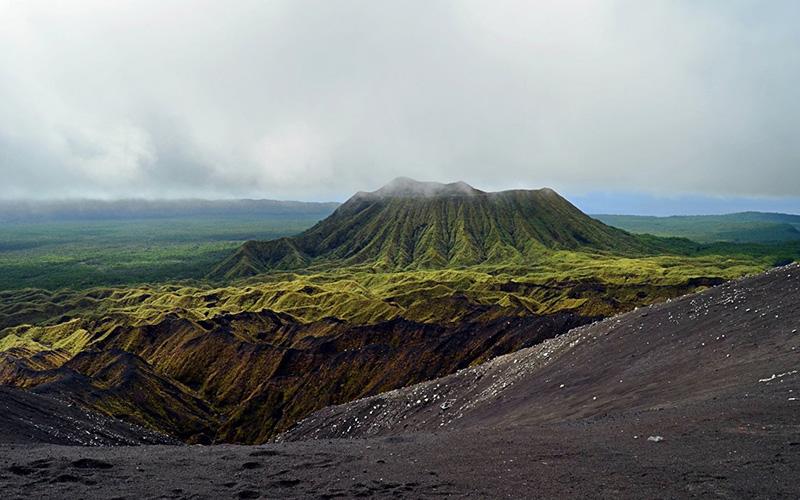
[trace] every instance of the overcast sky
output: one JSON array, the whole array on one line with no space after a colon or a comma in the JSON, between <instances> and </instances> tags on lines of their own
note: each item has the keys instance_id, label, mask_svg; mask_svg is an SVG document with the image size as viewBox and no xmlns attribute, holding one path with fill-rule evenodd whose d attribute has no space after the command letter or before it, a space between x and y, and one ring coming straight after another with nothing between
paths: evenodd
<instances>
[{"instance_id":1,"label":"overcast sky","mask_svg":"<svg viewBox=\"0 0 800 500\"><path fill-rule=\"evenodd\" d=\"M375 1L150 1L45 2L0 0L0 197L249 197L291 199L342 199L358 189L374 189L398 175L441 181L463 180L483 189L548 186L577 197L618 192L671 197L688 195L792 201L800 195L800 2L678 1Z\"/></svg>"}]
</instances>

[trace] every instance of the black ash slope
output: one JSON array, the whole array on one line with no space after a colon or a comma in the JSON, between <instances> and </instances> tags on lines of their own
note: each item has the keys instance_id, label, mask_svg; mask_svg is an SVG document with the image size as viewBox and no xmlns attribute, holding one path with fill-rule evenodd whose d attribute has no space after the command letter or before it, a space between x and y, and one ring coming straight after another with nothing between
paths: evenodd
<instances>
[{"instance_id":1,"label":"black ash slope","mask_svg":"<svg viewBox=\"0 0 800 500\"><path fill-rule=\"evenodd\" d=\"M447 377L317 412L286 434L283 439L358 437L411 432L529 424L545 424L695 405L711 400L727 399L745 402L771 402L800 411L800 267L793 264L755 277L731 282L678 300L655 305L584 326L530 348L517 351Z\"/></svg>"}]
</instances>

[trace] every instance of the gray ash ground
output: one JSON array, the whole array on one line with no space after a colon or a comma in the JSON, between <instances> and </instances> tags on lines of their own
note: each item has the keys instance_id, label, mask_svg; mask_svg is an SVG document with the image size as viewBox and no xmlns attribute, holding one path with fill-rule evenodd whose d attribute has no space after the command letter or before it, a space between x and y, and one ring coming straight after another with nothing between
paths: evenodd
<instances>
[{"instance_id":1,"label":"gray ash ground","mask_svg":"<svg viewBox=\"0 0 800 500\"><path fill-rule=\"evenodd\" d=\"M683 498L688 497L762 498L800 498L800 266L792 265L580 328L542 344L441 379L317 412L283 435L279 443L255 447L229 446L167 446L81 447L31 443L0 445L0 488L6 498L142 498L320 498L382 496L417 498L442 496L509 497Z\"/></svg>"}]
</instances>

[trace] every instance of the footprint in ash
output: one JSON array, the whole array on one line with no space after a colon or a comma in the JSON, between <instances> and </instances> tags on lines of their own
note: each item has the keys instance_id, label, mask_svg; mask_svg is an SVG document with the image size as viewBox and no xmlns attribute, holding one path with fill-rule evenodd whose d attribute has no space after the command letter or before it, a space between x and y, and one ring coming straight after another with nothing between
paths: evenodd
<instances>
[{"instance_id":1,"label":"footprint in ash","mask_svg":"<svg viewBox=\"0 0 800 500\"><path fill-rule=\"evenodd\" d=\"M34 473L36 469L23 465L17 465L16 464L5 469L12 474L19 476L27 476Z\"/></svg>"}]
</instances>

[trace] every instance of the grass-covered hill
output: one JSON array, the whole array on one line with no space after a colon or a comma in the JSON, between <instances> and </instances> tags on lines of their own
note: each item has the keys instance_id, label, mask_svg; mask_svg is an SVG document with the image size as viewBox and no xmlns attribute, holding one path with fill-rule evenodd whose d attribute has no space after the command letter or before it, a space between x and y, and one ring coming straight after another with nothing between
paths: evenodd
<instances>
[{"instance_id":1,"label":"grass-covered hill","mask_svg":"<svg viewBox=\"0 0 800 500\"><path fill-rule=\"evenodd\" d=\"M551 189L519 190L490 193L477 190L464 183L443 184L418 182L407 178L398 178L377 191L358 193L338 208L333 214L299 235L271 241L249 241L213 271L212 276L219 278L238 278L275 270L303 269L312 266L352 266L367 265L378 270L424 269L472 266L482 264L523 264L536 262L545 250L577 250L610 251L625 255L646 250L650 244L639 238L590 218Z\"/></svg>"},{"instance_id":2,"label":"grass-covered hill","mask_svg":"<svg viewBox=\"0 0 800 500\"><path fill-rule=\"evenodd\" d=\"M703 243L719 241L741 243L800 241L800 215L754 212L732 213L734 214L714 215L674 216L664 217L628 215L613 215L601 214L592 216L607 224L634 233L646 233L659 236L682 237Z\"/></svg>"}]
</instances>

